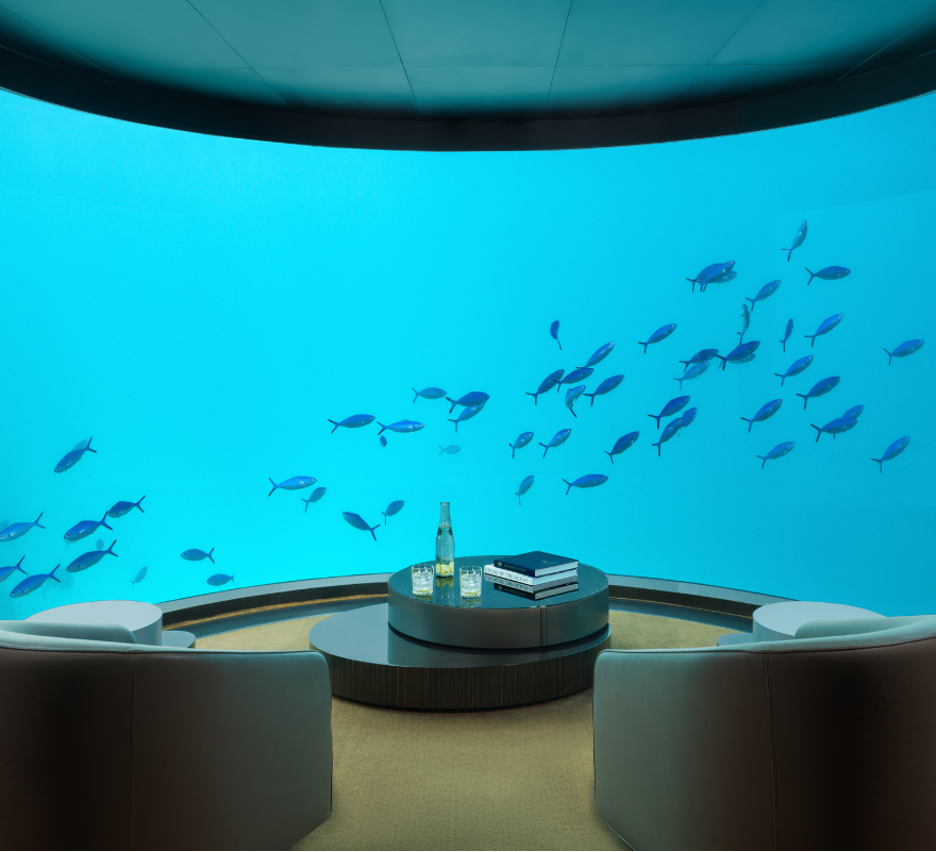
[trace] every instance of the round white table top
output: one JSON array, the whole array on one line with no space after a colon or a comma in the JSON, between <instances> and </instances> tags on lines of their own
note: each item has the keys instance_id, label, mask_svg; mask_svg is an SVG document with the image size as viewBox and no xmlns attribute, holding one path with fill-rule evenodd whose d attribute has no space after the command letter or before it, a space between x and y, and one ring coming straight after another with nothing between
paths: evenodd
<instances>
[{"instance_id":1,"label":"round white table top","mask_svg":"<svg viewBox=\"0 0 936 852\"><path fill-rule=\"evenodd\" d=\"M843 604L803 601L786 601L760 607L753 613L754 631L754 641L761 641L793 638L798 628L808 622L822 620L842 620L881 617L879 613L865 609Z\"/></svg>"},{"instance_id":2,"label":"round white table top","mask_svg":"<svg viewBox=\"0 0 936 852\"><path fill-rule=\"evenodd\" d=\"M159 607L153 604L129 600L106 600L69 604L53 608L28 616L26 620L65 623L118 624L135 633L158 624L160 632L163 613Z\"/></svg>"}]
</instances>

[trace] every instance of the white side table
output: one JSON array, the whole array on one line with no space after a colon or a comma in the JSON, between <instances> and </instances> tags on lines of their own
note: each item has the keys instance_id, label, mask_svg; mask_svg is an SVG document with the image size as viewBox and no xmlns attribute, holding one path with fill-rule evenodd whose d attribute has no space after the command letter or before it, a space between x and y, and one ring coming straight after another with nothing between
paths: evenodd
<instances>
[{"instance_id":1,"label":"white side table","mask_svg":"<svg viewBox=\"0 0 936 852\"><path fill-rule=\"evenodd\" d=\"M132 632L138 644L161 645L163 613L159 607L148 603L126 600L107 600L64 605L33 614L25 619L43 622L100 624L119 624Z\"/></svg>"},{"instance_id":2,"label":"white side table","mask_svg":"<svg viewBox=\"0 0 936 852\"><path fill-rule=\"evenodd\" d=\"M786 601L760 607L753 612L753 642L784 640L793 639L798 628L807 622L821 620L842 620L881 617L879 613L848 605L829 603L802 601Z\"/></svg>"}]
</instances>

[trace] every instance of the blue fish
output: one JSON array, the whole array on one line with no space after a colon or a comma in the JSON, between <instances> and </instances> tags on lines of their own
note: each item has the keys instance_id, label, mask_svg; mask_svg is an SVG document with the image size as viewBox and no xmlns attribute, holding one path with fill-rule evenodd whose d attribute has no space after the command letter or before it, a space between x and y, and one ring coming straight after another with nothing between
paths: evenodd
<instances>
[{"instance_id":1,"label":"blue fish","mask_svg":"<svg viewBox=\"0 0 936 852\"><path fill-rule=\"evenodd\" d=\"M429 387L417 392L416 388L411 388L415 394L413 402L420 397L430 400L440 399L446 396L446 392L442 389L435 387Z\"/></svg>"},{"instance_id":2,"label":"blue fish","mask_svg":"<svg viewBox=\"0 0 936 852\"><path fill-rule=\"evenodd\" d=\"M684 373L692 365L706 363L718 356L719 349L703 349L698 352L688 360L679 362L685 364Z\"/></svg>"},{"instance_id":3,"label":"blue fish","mask_svg":"<svg viewBox=\"0 0 936 852\"><path fill-rule=\"evenodd\" d=\"M561 385L574 385L590 377L593 373L594 369L590 367L583 367L570 372L563 378L557 382L557 393L561 391Z\"/></svg>"},{"instance_id":4,"label":"blue fish","mask_svg":"<svg viewBox=\"0 0 936 852\"><path fill-rule=\"evenodd\" d=\"M458 423L472 418L481 412L484 407L484 403L466 408L464 408L457 418L453 419L449 418L449 422L454 422L456 434L458 429Z\"/></svg>"},{"instance_id":5,"label":"blue fish","mask_svg":"<svg viewBox=\"0 0 936 852\"><path fill-rule=\"evenodd\" d=\"M298 475L290 478L278 484L268 477L272 487L268 494L268 498L276 489L291 490L299 490L309 487L315 483L316 479L312 476Z\"/></svg>"},{"instance_id":6,"label":"blue fish","mask_svg":"<svg viewBox=\"0 0 936 852\"><path fill-rule=\"evenodd\" d=\"M537 391L535 393L527 392L525 394L534 397L534 403L537 404L537 399L539 395L549 390L558 382L559 382L564 374L564 370L560 369L549 374L540 384Z\"/></svg>"},{"instance_id":7,"label":"blue fish","mask_svg":"<svg viewBox=\"0 0 936 852\"><path fill-rule=\"evenodd\" d=\"M28 531L34 527L45 529L47 528L39 523L43 513L40 513L35 522L19 522L8 525L0 531L0 542L10 541L25 535Z\"/></svg>"},{"instance_id":8,"label":"blue fish","mask_svg":"<svg viewBox=\"0 0 936 852\"><path fill-rule=\"evenodd\" d=\"M386 447L388 442L386 437L382 435L379 435L379 442L382 447Z\"/></svg>"},{"instance_id":9,"label":"blue fish","mask_svg":"<svg viewBox=\"0 0 936 852\"><path fill-rule=\"evenodd\" d=\"M812 280L817 277L821 280L837 280L846 277L850 274L851 270L843 267L835 266L829 266L817 272L813 272L804 266L804 268L811 275L807 283L807 287L811 284Z\"/></svg>"},{"instance_id":10,"label":"blue fish","mask_svg":"<svg viewBox=\"0 0 936 852\"><path fill-rule=\"evenodd\" d=\"M673 379L678 381L680 386L680 392L682 389L682 385L683 381L696 378L703 374L710 366L710 362L705 362L691 364L681 377Z\"/></svg>"},{"instance_id":11,"label":"blue fish","mask_svg":"<svg viewBox=\"0 0 936 852\"><path fill-rule=\"evenodd\" d=\"M312 492L308 498L300 498L305 504L304 514L306 512L310 504L316 502L322 498L326 492L326 487L318 487Z\"/></svg>"},{"instance_id":12,"label":"blue fish","mask_svg":"<svg viewBox=\"0 0 936 852\"><path fill-rule=\"evenodd\" d=\"M639 431L635 431L627 434L618 439L610 452L606 451L613 465L613 456L623 453L633 445L639 437Z\"/></svg>"},{"instance_id":13,"label":"blue fish","mask_svg":"<svg viewBox=\"0 0 936 852\"><path fill-rule=\"evenodd\" d=\"M534 475L529 475L522 480L519 486L518 491L514 493L518 497L518 501L522 506L522 501L519 499L532 487L534 480Z\"/></svg>"},{"instance_id":14,"label":"blue fish","mask_svg":"<svg viewBox=\"0 0 936 852\"><path fill-rule=\"evenodd\" d=\"M388 425L384 425L378 421L378 425L381 427L379 435L386 430L392 431L398 433L411 433L419 431L424 428L424 424L420 422L407 420L402 420Z\"/></svg>"},{"instance_id":15,"label":"blue fish","mask_svg":"<svg viewBox=\"0 0 936 852\"><path fill-rule=\"evenodd\" d=\"M728 262L712 264L703 269L696 278L686 278L693 284L692 291L694 293L696 283L700 284L700 292L703 292L709 283L720 283L732 280L736 275L732 270L736 261L728 261Z\"/></svg>"},{"instance_id":16,"label":"blue fish","mask_svg":"<svg viewBox=\"0 0 936 852\"><path fill-rule=\"evenodd\" d=\"M83 456L87 452L95 453L98 452L90 447L90 443L93 438L90 438L85 441L81 441L57 463L54 469L56 473L63 472L74 466Z\"/></svg>"},{"instance_id":17,"label":"blue fish","mask_svg":"<svg viewBox=\"0 0 936 852\"><path fill-rule=\"evenodd\" d=\"M924 340L920 339L913 339L901 343L893 352L883 349L889 356L888 365L891 365L893 357L903 358L917 352L924 344Z\"/></svg>"},{"instance_id":18,"label":"blue fish","mask_svg":"<svg viewBox=\"0 0 936 852\"><path fill-rule=\"evenodd\" d=\"M207 552L207 553L199 549L195 549L194 548L186 551L181 554L181 557L189 561L200 561L206 558L214 564L213 554L214 548Z\"/></svg>"},{"instance_id":19,"label":"blue fish","mask_svg":"<svg viewBox=\"0 0 936 852\"><path fill-rule=\"evenodd\" d=\"M659 328L651 334L646 342L638 342L638 345L644 346L644 354L646 354L648 346L662 341L672 334L676 329L677 323L670 323Z\"/></svg>"},{"instance_id":20,"label":"blue fish","mask_svg":"<svg viewBox=\"0 0 936 852\"><path fill-rule=\"evenodd\" d=\"M808 229L806 220L803 220L800 225L789 249L780 249L788 252L788 263L791 258L792 251L802 245L807 235Z\"/></svg>"},{"instance_id":21,"label":"blue fish","mask_svg":"<svg viewBox=\"0 0 936 852\"><path fill-rule=\"evenodd\" d=\"M115 539L109 548L105 550L99 549L87 552L78 557L67 566L66 571L74 573L85 570L96 564L106 555L119 556L112 550L117 541Z\"/></svg>"},{"instance_id":22,"label":"blue fish","mask_svg":"<svg viewBox=\"0 0 936 852\"><path fill-rule=\"evenodd\" d=\"M578 397L584 393L586 386L584 385L579 385L568 390L565 397L565 405L576 418L578 418L574 411L573 406Z\"/></svg>"},{"instance_id":23,"label":"blue fish","mask_svg":"<svg viewBox=\"0 0 936 852\"><path fill-rule=\"evenodd\" d=\"M754 352L760 345L760 341L751 341L741 344L733 349L727 356L716 355L722 362L721 369L724 370L728 362L737 363L746 363L753 359Z\"/></svg>"},{"instance_id":24,"label":"blue fish","mask_svg":"<svg viewBox=\"0 0 936 852\"><path fill-rule=\"evenodd\" d=\"M453 455L458 453L461 451L461 447L457 445L450 445L444 448L439 445L440 451L439 457L443 454L449 454Z\"/></svg>"},{"instance_id":25,"label":"blue fish","mask_svg":"<svg viewBox=\"0 0 936 852\"><path fill-rule=\"evenodd\" d=\"M549 448L557 447L565 442L571 434L571 429L562 429L556 433L550 441L546 444L539 442L539 446L545 446L543 458L545 458Z\"/></svg>"},{"instance_id":26,"label":"blue fish","mask_svg":"<svg viewBox=\"0 0 936 852\"><path fill-rule=\"evenodd\" d=\"M822 427L811 424L810 425L817 430L817 443L823 432L833 435L833 439L838 434L848 431L857 425L857 419L853 418L848 419L841 417L833 420Z\"/></svg>"},{"instance_id":27,"label":"blue fish","mask_svg":"<svg viewBox=\"0 0 936 852\"><path fill-rule=\"evenodd\" d=\"M512 450L512 459L515 458L515 453L516 449L520 449L528 445L532 440L534 436L534 432L524 432L519 435L514 443L509 445Z\"/></svg>"},{"instance_id":28,"label":"blue fish","mask_svg":"<svg viewBox=\"0 0 936 852\"><path fill-rule=\"evenodd\" d=\"M119 518L129 513L133 508L137 508L141 513L145 513L141 505L142 501L145 497L145 494L138 502L122 501L118 501L108 510L107 515L113 518Z\"/></svg>"},{"instance_id":29,"label":"blue fish","mask_svg":"<svg viewBox=\"0 0 936 852\"><path fill-rule=\"evenodd\" d=\"M19 571L25 575L26 573L21 566L22 562L26 555L20 557L19 561L15 565L0 567L0 583L4 582L14 571Z\"/></svg>"},{"instance_id":30,"label":"blue fish","mask_svg":"<svg viewBox=\"0 0 936 852\"><path fill-rule=\"evenodd\" d=\"M337 422L330 419L327 421L333 424L332 434L340 427L349 428L360 428L368 425L375 420L375 416L367 414L356 414Z\"/></svg>"},{"instance_id":31,"label":"blue fish","mask_svg":"<svg viewBox=\"0 0 936 852\"><path fill-rule=\"evenodd\" d=\"M404 507L404 501L400 500L397 500L390 503L386 511L382 513L384 516L384 526L388 518L398 513Z\"/></svg>"},{"instance_id":32,"label":"blue fish","mask_svg":"<svg viewBox=\"0 0 936 852\"><path fill-rule=\"evenodd\" d=\"M910 441L910 436L904 436L893 442L885 451L880 459L871 459L879 464L880 472L883 473L883 462L890 460L901 454L906 448Z\"/></svg>"},{"instance_id":33,"label":"blue fish","mask_svg":"<svg viewBox=\"0 0 936 852\"><path fill-rule=\"evenodd\" d=\"M826 394L836 387L840 383L841 378L837 376L833 376L822 379L818 382L805 394L796 393L796 395L804 399L804 411L809 400L807 399L821 396Z\"/></svg>"},{"instance_id":34,"label":"blue fish","mask_svg":"<svg viewBox=\"0 0 936 852\"><path fill-rule=\"evenodd\" d=\"M791 335L794 325L793 319L791 317L786 325L785 334L784 338L780 341L783 347L783 351L785 352L785 346Z\"/></svg>"},{"instance_id":35,"label":"blue fish","mask_svg":"<svg viewBox=\"0 0 936 852\"><path fill-rule=\"evenodd\" d=\"M781 379L781 388L786 378L797 375L810 366L814 359L813 355L807 355L796 360L788 369L784 374L773 374Z\"/></svg>"},{"instance_id":36,"label":"blue fish","mask_svg":"<svg viewBox=\"0 0 936 852\"><path fill-rule=\"evenodd\" d=\"M490 398L487 393L474 391L466 394L456 400L446 397L446 400L452 403L449 414L453 412L455 407L460 405L467 408L476 407L482 407Z\"/></svg>"},{"instance_id":37,"label":"blue fish","mask_svg":"<svg viewBox=\"0 0 936 852\"><path fill-rule=\"evenodd\" d=\"M588 474L582 476L570 483L564 479L562 480L567 486L566 496L570 493L571 487L585 488L596 487L608 481L608 476L601 474Z\"/></svg>"},{"instance_id":38,"label":"blue fish","mask_svg":"<svg viewBox=\"0 0 936 852\"><path fill-rule=\"evenodd\" d=\"M141 582L145 577L148 570L146 566L143 566L136 575L134 579L130 580L131 584L137 584Z\"/></svg>"},{"instance_id":39,"label":"blue fish","mask_svg":"<svg viewBox=\"0 0 936 852\"><path fill-rule=\"evenodd\" d=\"M748 305L741 305L741 329L738 333L741 337L741 342L744 343L744 334L751 326L751 313L748 309Z\"/></svg>"},{"instance_id":40,"label":"blue fish","mask_svg":"<svg viewBox=\"0 0 936 852\"><path fill-rule=\"evenodd\" d=\"M751 302L751 312L753 312L756 302L764 300L773 294L779 287L782 282L778 279L765 284L760 290L754 298L746 297L746 301Z\"/></svg>"},{"instance_id":41,"label":"blue fish","mask_svg":"<svg viewBox=\"0 0 936 852\"><path fill-rule=\"evenodd\" d=\"M686 410L679 419L679 435L681 436L683 430L693 423L696 418L698 410L695 406Z\"/></svg>"},{"instance_id":42,"label":"blue fish","mask_svg":"<svg viewBox=\"0 0 936 852\"><path fill-rule=\"evenodd\" d=\"M795 446L795 442L789 441L777 445L764 456L756 455L756 457L762 460L762 471L764 468L767 460L772 460L780 458L786 455L793 450Z\"/></svg>"},{"instance_id":43,"label":"blue fish","mask_svg":"<svg viewBox=\"0 0 936 852\"><path fill-rule=\"evenodd\" d=\"M52 579L59 583L61 582L58 578L54 576L55 572L61 565L56 565L54 569L47 574L39 574L27 576L11 591L10 596L16 598L24 596L34 591L43 585L47 579Z\"/></svg>"},{"instance_id":44,"label":"blue fish","mask_svg":"<svg viewBox=\"0 0 936 852\"><path fill-rule=\"evenodd\" d=\"M561 344L558 337L559 323L558 319L551 324L550 329L550 334L552 338L556 340L559 346L560 350L562 349Z\"/></svg>"},{"instance_id":45,"label":"blue fish","mask_svg":"<svg viewBox=\"0 0 936 852\"><path fill-rule=\"evenodd\" d=\"M858 419L864 411L865 405L856 405L846 411L843 415L843 419Z\"/></svg>"},{"instance_id":46,"label":"blue fish","mask_svg":"<svg viewBox=\"0 0 936 852\"><path fill-rule=\"evenodd\" d=\"M782 399L775 399L763 405L755 414L752 418L747 418L741 417L742 420L749 423L749 427L748 431L750 434L753 422L760 422L773 416L780 408L782 404Z\"/></svg>"},{"instance_id":47,"label":"blue fish","mask_svg":"<svg viewBox=\"0 0 936 852\"><path fill-rule=\"evenodd\" d=\"M375 542L376 540L375 530L379 528L379 524L371 528L362 517L352 512L343 512L342 516L346 521L350 525L358 530L370 532Z\"/></svg>"},{"instance_id":48,"label":"blue fish","mask_svg":"<svg viewBox=\"0 0 936 852\"><path fill-rule=\"evenodd\" d=\"M818 336L826 334L835 328L840 323L843 318L844 314L840 313L823 320L816 332L812 335L804 335L805 338L811 338L811 349L814 345L815 339Z\"/></svg>"},{"instance_id":49,"label":"blue fish","mask_svg":"<svg viewBox=\"0 0 936 852\"><path fill-rule=\"evenodd\" d=\"M206 581L209 585L216 586L221 586L234 581L234 575L227 575L218 573L211 576Z\"/></svg>"},{"instance_id":50,"label":"blue fish","mask_svg":"<svg viewBox=\"0 0 936 852\"><path fill-rule=\"evenodd\" d=\"M662 444L668 441L678 433L682 425L681 418L675 418L665 426L659 441L651 445L658 448L658 458L661 454L661 448Z\"/></svg>"},{"instance_id":51,"label":"blue fish","mask_svg":"<svg viewBox=\"0 0 936 852\"><path fill-rule=\"evenodd\" d=\"M659 430L660 426L660 420L664 417L670 416L683 409L689 402L691 396L680 396L669 401L664 407L660 414L656 415L649 414L650 417L656 420L657 429Z\"/></svg>"},{"instance_id":52,"label":"blue fish","mask_svg":"<svg viewBox=\"0 0 936 852\"><path fill-rule=\"evenodd\" d=\"M584 395L591 398L591 404L593 407L594 398L599 395L604 395L616 389L622 382L625 378L623 374L619 374L603 380L594 393Z\"/></svg>"},{"instance_id":53,"label":"blue fish","mask_svg":"<svg viewBox=\"0 0 936 852\"><path fill-rule=\"evenodd\" d=\"M65 533L64 539L69 542L76 541L89 535L97 530L101 526L112 531L112 529L106 522L107 515L106 512L101 521L85 520L76 524Z\"/></svg>"},{"instance_id":54,"label":"blue fish","mask_svg":"<svg viewBox=\"0 0 936 852\"><path fill-rule=\"evenodd\" d=\"M615 344L612 341L598 348L588 360L585 366L586 368L593 367L606 358L614 348Z\"/></svg>"}]
</instances>

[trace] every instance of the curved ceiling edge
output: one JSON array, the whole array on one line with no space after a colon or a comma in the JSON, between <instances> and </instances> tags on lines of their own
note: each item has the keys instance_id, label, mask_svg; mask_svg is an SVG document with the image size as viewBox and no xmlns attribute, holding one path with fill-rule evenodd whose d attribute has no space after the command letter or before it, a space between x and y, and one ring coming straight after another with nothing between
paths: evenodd
<instances>
[{"instance_id":1,"label":"curved ceiling edge","mask_svg":"<svg viewBox=\"0 0 936 852\"><path fill-rule=\"evenodd\" d=\"M38 100L92 114L154 126L216 136L324 147L434 152L585 149L646 144L706 138L778 128L847 115L924 95L936 90L936 52L842 81L759 98L713 105L628 115L576 118L471 121L356 118L293 113L184 96L106 81L65 70L0 47L0 88Z\"/></svg>"}]
</instances>

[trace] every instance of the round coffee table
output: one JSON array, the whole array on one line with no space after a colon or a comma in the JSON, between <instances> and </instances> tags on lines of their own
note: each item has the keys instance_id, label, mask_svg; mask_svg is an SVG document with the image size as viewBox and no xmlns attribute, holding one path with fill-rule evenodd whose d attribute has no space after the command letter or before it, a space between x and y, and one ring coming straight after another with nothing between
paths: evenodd
<instances>
[{"instance_id":1,"label":"round coffee table","mask_svg":"<svg viewBox=\"0 0 936 852\"><path fill-rule=\"evenodd\" d=\"M451 586L436 587L431 601L413 597L409 567L390 578L387 604L370 605L329 617L314 625L309 634L310 646L323 653L328 662L333 694L364 703L411 709L462 710L513 706L563 697L593 686L594 658L611 643L607 578L591 566L579 565L578 591L534 602L496 589L484 579L480 601L461 601L457 577L460 564L490 564L497 556L456 558L456 578Z\"/></svg>"},{"instance_id":2,"label":"round coffee table","mask_svg":"<svg viewBox=\"0 0 936 852\"><path fill-rule=\"evenodd\" d=\"M793 639L798 628L808 622L822 620L840 620L881 617L879 613L848 605L829 603L802 601L786 601L760 607L753 612L753 637L751 641L757 642Z\"/></svg>"},{"instance_id":3,"label":"round coffee table","mask_svg":"<svg viewBox=\"0 0 936 852\"><path fill-rule=\"evenodd\" d=\"M152 604L129 600L105 600L64 605L33 614L24 620L47 622L97 624L118 624L130 630L139 644L154 645L161 645L163 612L159 607Z\"/></svg>"}]
</instances>

